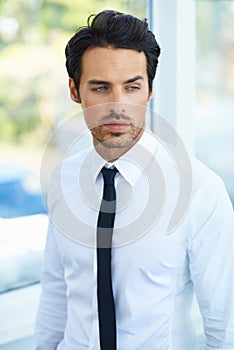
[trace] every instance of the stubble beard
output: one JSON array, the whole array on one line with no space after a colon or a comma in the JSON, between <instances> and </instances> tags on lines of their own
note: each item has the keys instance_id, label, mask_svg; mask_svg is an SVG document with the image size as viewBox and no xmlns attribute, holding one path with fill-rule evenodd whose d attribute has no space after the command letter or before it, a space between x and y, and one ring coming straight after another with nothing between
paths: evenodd
<instances>
[{"instance_id":1,"label":"stubble beard","mask_svg":"<svg viewBox=\"0 0 234 350\"><path fill-rule=\"evenodd\" d=\"M131 124L131 128L129 132L125 133L117 132L108 132L110 133L103 132L101 127L99 126L92 129L92 135L95 141L95 145L103 146L104 147L109 150L113 149L118 149L122 150L124 149L128 150L129 149L138 141L141 136L143 132L143 124L140 128L140 126L136 126Z\"/></svg>"}]
</instances>

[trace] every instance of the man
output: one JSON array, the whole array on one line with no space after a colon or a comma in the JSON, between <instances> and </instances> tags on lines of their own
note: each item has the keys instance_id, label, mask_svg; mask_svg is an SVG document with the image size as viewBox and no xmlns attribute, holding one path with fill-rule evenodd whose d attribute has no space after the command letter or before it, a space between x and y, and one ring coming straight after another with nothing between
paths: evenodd
<instances>
[{"instance_id":1,"label":"man","mask_svg":"<svg viewBox=\"0 0 234 350\"><path fill-rule=\"evenodd\" d=\"M234 349L234 252L233 211L222 182L216 175L195 159L191 158L179 147L179 156L175 150L176 144L180 147L180 142L173 139L167 144L145 130L146 106L152 95L152 85L158 61L160 50L152 32L148 30L147 23L132 16L112 11L103 11L71 38L66 47L66 64L69 76L69 87L72 100L82 104L85 119L92 135L94 147L85 150L65 160L55 172L52 178L48 202L50 222L46 247L42 283L42 291L36 326L36 350L62 349L71 350L101 349L136 350L193 350L197 348L195 336L191 321L190 309L194 291L196 295L204 322L204 330L207 344L205 349ZM112 180L106 180L106 173L113 173ZM182 188L186 188L181 198Z\"/></svg>"}]
</instances>

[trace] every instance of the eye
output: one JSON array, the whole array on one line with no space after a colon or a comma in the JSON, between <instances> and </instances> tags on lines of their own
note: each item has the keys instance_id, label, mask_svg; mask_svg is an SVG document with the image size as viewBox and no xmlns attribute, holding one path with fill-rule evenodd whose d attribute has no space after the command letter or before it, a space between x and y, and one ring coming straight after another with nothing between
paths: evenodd
<instances>
[{"instance_id":1,"label":"eye","mask_svg":"<svg viewBox=\"0 0 234 350\"><path fill-rule=\"evenodd\" d=\"M127 89L127 90L134 91L139 90L140 89L138 85L130 85L132 86L128 86Z\"/></svg>"},{"instance_id":2,"label":"eye","mask_svg":"<svg viewBox=\"0 0 234 350\"><path fill-rule=\"evenodd\" d=\"M105 86L98 86L98 87L91 89L94 91L100 92L108 90L107 89L107 87Z\"/></svg>"}]
</instances>

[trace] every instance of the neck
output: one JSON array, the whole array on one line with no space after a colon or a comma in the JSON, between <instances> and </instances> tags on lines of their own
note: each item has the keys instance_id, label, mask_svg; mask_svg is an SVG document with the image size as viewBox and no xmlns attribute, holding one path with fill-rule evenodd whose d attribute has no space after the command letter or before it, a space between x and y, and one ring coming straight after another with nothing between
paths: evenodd
<instances>
[{"instance_id":1,"label":"neck","mask_svg":"<svg viewBox=\"0 0 234 350\"><path fill-rule=\"evenodd\" d=\"M108 162L111 163L118 159L124 154L131 148L133 147L136 142L134 142L131 146L123 148L112 148L106 147L102 144L98 143L96 146L94 143L94 146L98 154L104 159Z\"/></svg>"}]
</instances>

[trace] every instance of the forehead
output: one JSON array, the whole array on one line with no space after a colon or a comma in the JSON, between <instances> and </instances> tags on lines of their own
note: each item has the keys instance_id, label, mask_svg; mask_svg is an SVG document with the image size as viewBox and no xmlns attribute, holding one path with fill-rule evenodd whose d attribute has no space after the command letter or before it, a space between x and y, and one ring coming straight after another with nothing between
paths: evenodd
<instances>
[{"instance_id":1,"label":"forehead","mask_svg":"<svg viewBox=\"0 0 234 350\"><path fill-rule=\"evenodd\" d=\"M112 80L116 78L124 79L138 75L145 76L147 75L147 65L146 58L144 52L139 52L135 50L129 49L123 49L108 47L104 48L98 47L93 47L95 48L90 48L85 51L82 58L82 75L84 79L103 78L101 79Z\"/></svg>"}]
</instances>

